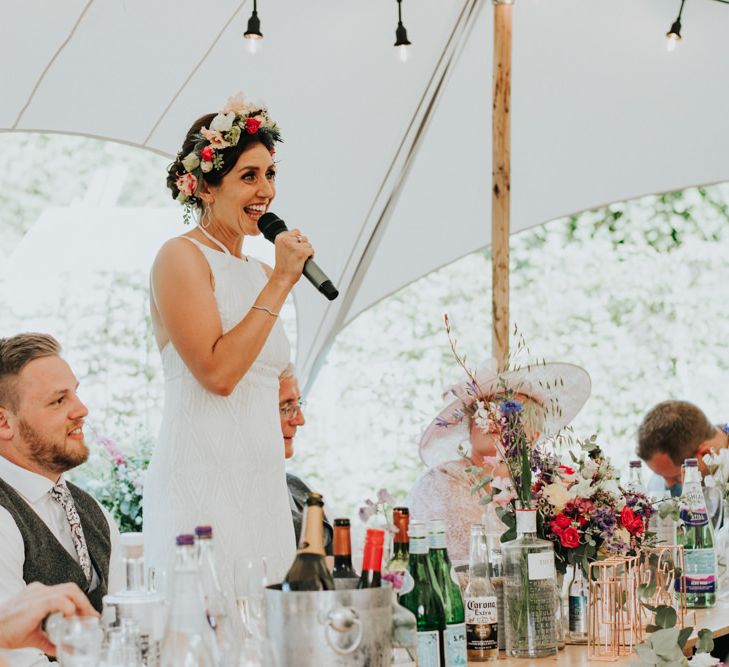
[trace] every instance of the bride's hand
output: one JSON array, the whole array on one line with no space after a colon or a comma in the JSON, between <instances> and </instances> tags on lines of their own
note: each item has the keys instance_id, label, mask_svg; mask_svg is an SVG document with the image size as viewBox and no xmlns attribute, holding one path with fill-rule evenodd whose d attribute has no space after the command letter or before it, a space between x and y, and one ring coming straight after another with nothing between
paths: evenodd
<instances>
[{"instance_id":1,"label":"bride's hand","mask_svg":"<svg viewBox=\"0 0 729 667\"><path fill-rule=\"evenodd\" d=\"M273 280L278 279L292 286L298 281L301 276L304 264L307 259L314 256L314 249L306 237L297 228L280 234L275 238L275 264L271 278Z\"/></svg>"}]
</instances>

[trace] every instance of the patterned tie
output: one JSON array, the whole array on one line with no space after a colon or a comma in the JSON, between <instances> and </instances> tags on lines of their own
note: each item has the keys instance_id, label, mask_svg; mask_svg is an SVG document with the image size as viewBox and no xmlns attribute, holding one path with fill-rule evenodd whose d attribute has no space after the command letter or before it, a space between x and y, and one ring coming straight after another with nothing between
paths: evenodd
<instances>
[{"instance_id":1,"label":"patterned tie","mask_svg":"<svg viewBox=\"0 0 729 667\"><path fill-rule=\"evenodd\" d=\"M86 578L87 582L91 582L92 576L90 558L80 519L72 496L68 488L63 482L54 486L49 492L52 498L61 505L65 513L71 529L72 540L78 556L80 565Z\"/></svg>"}]
</instances>

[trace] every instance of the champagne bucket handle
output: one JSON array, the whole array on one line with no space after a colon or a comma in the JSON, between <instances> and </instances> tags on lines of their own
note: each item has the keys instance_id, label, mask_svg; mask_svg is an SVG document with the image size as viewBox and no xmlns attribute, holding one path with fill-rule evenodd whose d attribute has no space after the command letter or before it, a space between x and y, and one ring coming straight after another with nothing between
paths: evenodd
<instances>
[{"instance_id":1,"label":"champagne bucket handle","mask_svg":"<svg viewBox=\"0 0 729 667\"><path fill-rule=\"evenodd\" d=\"M347 655L353 653L360 645L363 633L362 624L355 609L348 607L339 606L332 609L325 615L322 621L325 626L325 638L329 647L339 655ZM341 639L352 634L353 638L347 647L340 646L337 638Z\"/></svg>"}]
</instances>

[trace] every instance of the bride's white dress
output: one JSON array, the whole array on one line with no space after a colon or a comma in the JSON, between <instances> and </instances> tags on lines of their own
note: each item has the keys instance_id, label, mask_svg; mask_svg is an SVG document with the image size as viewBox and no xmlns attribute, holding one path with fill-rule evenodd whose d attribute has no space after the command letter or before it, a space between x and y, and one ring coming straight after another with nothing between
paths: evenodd
<instances>
[{"instance_id":1,"label":"bride's white dress","mask_svg":"<svg viewBox=\"0 0 729 667\"><path fill-rule=\"evenodd\" d=\"M278 320L258 357L230 395L226 397L210 393L197 382L171 342L162 349L162 357L165 380L165 399L160 435L146 476L144 490L144 535L146 564L164 572L168 582L174 570L175 536L182 533L192 533L196 525L212 525L221 582L229 599L233 599L233 563L237 557L266 558L269 583L281 582L295 555L295 541L284 468L284 450L278 410L278 377L289 361L290 347L282 326ZM262 266L253 257L248 261L194 242L205 255L214 276L215 294L224 332L234 327L248 312L267 280Z\"/></svg>"}]
</instances>

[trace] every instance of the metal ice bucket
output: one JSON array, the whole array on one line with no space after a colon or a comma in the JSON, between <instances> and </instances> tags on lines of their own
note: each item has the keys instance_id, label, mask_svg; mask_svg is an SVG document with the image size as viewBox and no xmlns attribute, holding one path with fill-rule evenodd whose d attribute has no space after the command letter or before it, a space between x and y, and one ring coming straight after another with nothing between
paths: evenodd
<instances>
[{"instance_id":1,"label":"metal ice bucket","mask_svg":"<svg viewBox=\"0 0 729 667\"><path fill-rule=\"evenodd\" d=\"M284 592L279 585L265 589L266 615L268 632L280 661L280 667L390 667L392 647L392 591L389 586L358 590L339 590L315 592Z\"/></svg>"}]
</instances>

